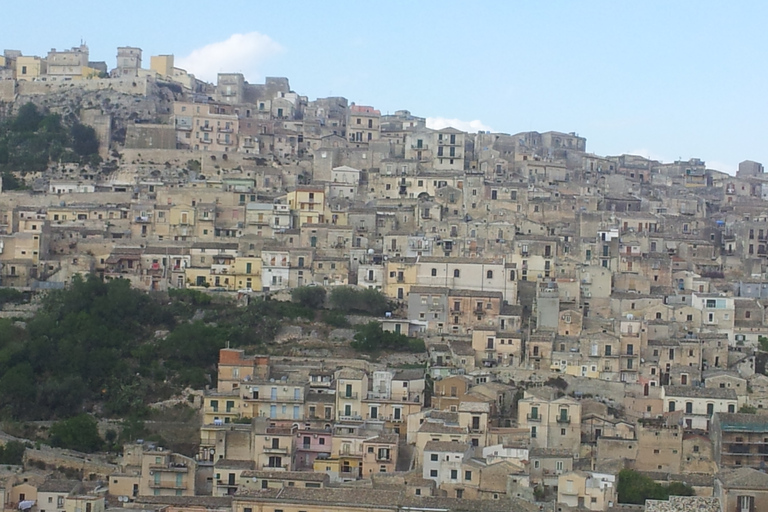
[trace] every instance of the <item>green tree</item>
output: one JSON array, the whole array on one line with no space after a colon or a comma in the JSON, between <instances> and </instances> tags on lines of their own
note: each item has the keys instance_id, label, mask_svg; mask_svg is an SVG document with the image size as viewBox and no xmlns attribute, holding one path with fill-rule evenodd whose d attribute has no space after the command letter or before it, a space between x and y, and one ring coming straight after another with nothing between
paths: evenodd
<instances>
[{"instance_id":1,"label":"green tree","mask_svg":"<svg viewBox=\"0 0 768 512\"><path fill-rule=\"evenodd\" d=\"M421 352L425 351L425 346L423 341L418 339L408 337L400 333L392 332L383 330L379 322L373 321L358 327L351 345L355 350L366 352L375 352L383 350L392 351L415 352Z\"/></svg>"},{"instance_id":2,"label":"green tree","mask_svg":"<svg viewBox=\"0 0 768 512\"><path fill-rule=\"evenodd\" d=\"M13 131L20 132L33 132L37 130L39 125L43 119L43 115L38 110L37 106L30 102L22 106L19 110L10 127Z\"/></svg>"},{"instance_id":3,"label":"green tree","mask_svg":"<svg viewBox=\"0 0 768 512\"><path fill-rule=\"evenodd\" d=\"M99 147L99 142L95 131L92 127L78 123L75 123L72 127L71 131L73 142L72 147L75 153L81 157L87 157L98 153Z\"/></svg>"},{"instance_id":4,"label":"green tree","mask_svg":"<svg viewBox=\"0 0 768 512\"><path fill-rule=\"evenodd\" d=\"M758 409L754 406L748 405L749 404L745 404L739 409L739 413L750 414L756 414Z\"/></svg>"},{"instance_id":5,"label":"green tree","mask_svg":"<svg viewBox=\"0 0 768 512\"><path fill-rule=\"evenodd\" d=\"M293 301L307 308L318 310L324 308L326 296L326 291L324 288L317 286L301 286L293 289L291 295Z\"/></svg>"},{"instance_id":6,"label":"green tree","mask_svg":"<svg viewBox=\"0 0 768 512\"><path fill-rule=\"evenodd\" d=\"M81 414L55 423L51 426L49 439L52 446L80 451L89 453L97 451L101 449L103 445L103 439L100 437L96 420L92 416L85 414Z\"/></svg>"},{"instance_id":7,"label":"green tree","mask_svg":"<svg viewBox=\"0 0 768 512\"><path fill-rule=\"evenodd\" d=\"M12 417L20 417L25 416L28 409L34 402L36 394L36 384L32 367L29 363L24 362L14 366L4 373L0 380L0 405L10 411Z\"/></svg>"},{"instance_id":8,"label":"green tree","mask_svg":"<svg viewBox=\"0 0 768 512\"><path fill-rule=\"evenodd\" d=\"M19 465L23 465L23 458L26 448L24 444L18 441L9 441L4 446L0 446L0 464Z\"/></svg>"},{"instance_id":9,"label":"green tree","mask_svg":"<svg viewBox=\"0 0 768 512\"><path fill-rule=\"evenodd\" d=\"M670 495L677 495L690 496L694 494L694 490L691 486L678 482L673 482L666 486L654 482L651 478L629 469L619 471L617 488L619 503L643 505L647 499L663 500L667 500Z\"/></svg>"},{"instance_id":10,"label":"green tree","mask_svg":"<svg viewBox=\"0 0 768 512\"><path fill-rule=\"evenodd\" d=\"M331 292L329 301L332 308L351 313L360 313L369 315L380 316L391 309L388 299L378 291L374 289L361 289L349 286L334 287Z\"/></svg>"},{"instance_id":11,"label":"green tree","mask_svg":"<svg viewBox=\"0 0 768 512\"><path fill-rule=\"evenodd\" d=\"M10 171L6 171L1 173L2 179L2 190L8 190L6 191L25 189L26 185L20 180ZM4 164L2 152L2 148L0 148L0 165Z\"/></svg>"}]
</instances>

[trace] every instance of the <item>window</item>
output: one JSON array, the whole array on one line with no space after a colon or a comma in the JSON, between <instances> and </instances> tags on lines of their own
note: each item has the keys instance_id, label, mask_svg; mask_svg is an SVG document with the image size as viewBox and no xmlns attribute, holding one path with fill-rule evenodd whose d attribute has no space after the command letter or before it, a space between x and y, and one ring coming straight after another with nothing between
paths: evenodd
<instances>
[{"instance_id":1,"label":"window","mask_svg":"<svg viewBox=\"0 0 768 512\"><path fill-rule=\"evenodd\" d=\"M459 278L460 276L460 270L458 269L454 269L453 274L454 278Z\"/></svg>"},{"instance_id":2,"label":"window","mask_svg":"<svg viewBox=\"0 0 768 512\"><path fill-rule=\"evenodd\" d=\"M675 410L675 403L674 401L670 401L668 404L668 411L670 412L674 412Z\"/></svg>"},{"instance_id":3,"label":"window","mask_svg":"<svg viewBox=\"0 0 768 512\"><path fill-rule=\"evenodd\" d=\"M433 461L438 461L438 454L431 454L430 456L430 460Z\"/></svg>"},{"instance_id":4,"label":"window","mask_svg":"<svg viewBox=\"0 0 768 512\"><path fill-rule=\"evenodd\" d=\"M486 278L488 279L492 279L493 277L493 272L492 270L488 270L486 273Z\"/></svg>"},{"instance_id":5,"label":"window","mask_svg":"<svg viewBox=\"0 0 768 512\"><path fill-rule=\"evenodd\" d=\"M470 481L472 478L472 471L465 471L464 480L466 481Z\"/></svg>"},{"instance_id":6,"label":"window","mask_svg":"<svg viewBox=\"0 0 768 512\"><path fill-rule=\"evenodd\" d=\"M458 477L458 471L454 469L452 469L450 473L450 476L451 480L456 480Z\"/></svg>"},{"instance_id":7,"label":"window","mask_svg":"<svg viewBox=\"0 0 768 512\"><path fill-rule=\"evenodd\" d=\"M539 469L540 467L540 461L538 460L534 460L534 469Z\"/></svg>"},{"instance_id":8,"label":"window","mask_svg":"<svg viewBox=\"0 0 768 512\"><path fill-rule=\"evenodd\" d=\"M437 270L436 268L432 268L431 271L431 276L435 277L436 275L437 277Z\"/></svg>"},{"instance_id":9,"label":"window","mask_svg":"<svg viewBox=\"0 0 768 512\"><path fill-rule=\"evenodd\" d=\"M434 470L430 470L430 477L437 477L438 475L438 470L432 469Z\"/></svg>"},{"instance_id":10,"label":"window","mask_svg":"<svg viewBox=\"0 0 768 512\"><path fill-rule=\"evenodd\" d=\"M752 512L755 510L754 505L754 496L737 496L737 507L736 512Z\"/></svg>"}]
</instances>

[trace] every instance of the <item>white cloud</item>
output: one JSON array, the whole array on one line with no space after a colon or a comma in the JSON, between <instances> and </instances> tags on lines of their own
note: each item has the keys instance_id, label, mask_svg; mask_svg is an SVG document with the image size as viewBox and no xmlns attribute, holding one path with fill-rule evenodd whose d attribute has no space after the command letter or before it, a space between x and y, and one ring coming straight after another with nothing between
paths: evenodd
<instances>
[{"instance_id":1,"label":"white cloud","mask_svg":"<svg viewBox=\"0 0 768 512\"><path fill-rule=\"evenodd\" d=\"M261 65L270 58L283 52L284 48L278 43L266 35L258 32L251 32L244 34L233 34L228 39L203 46L194 50L188 55L177 59L176 65L195 75L199 79L215 83L217 79L217 74L235 72L242 73L247 81L255 82L263 77Z\"/></svg>"},{"instance_id":2,"label":"white cloud","mask_svg":"<svg viewBox=\"0 0 768 512\"><path fill-rule=\"evenodd\" d=\"M426 117L426 126L431 129L442 129L448 127L452 127L459 130L471 133L482 131L489 131L494 132L494 130L479 120L465 121L457 119L452 119L441 117Z\"/></svg>"}]
</instances>

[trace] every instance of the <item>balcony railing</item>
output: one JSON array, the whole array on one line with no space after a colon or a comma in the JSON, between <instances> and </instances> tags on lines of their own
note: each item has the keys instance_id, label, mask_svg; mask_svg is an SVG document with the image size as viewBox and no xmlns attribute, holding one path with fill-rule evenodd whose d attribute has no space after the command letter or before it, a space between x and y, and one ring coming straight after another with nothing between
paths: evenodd
<instances>
[{"instance_id":1,"label":"balcony railing","mask_svg":"<svg viewBox=\"0 0 768 512\"><path fill-rule=\"evenodd\" d=\"M358 415L340 415L340 421L362 421L362 416Z\"/></svg>"},{"instance_id":2,"label":"balcony railing","mask_svg":"<svg viewBox=\"0 0 768 512\"><path fill-rule=\"evenodd\" d=\"M344 399L357 400L359 396L360 395L356 392L351 392L353 393L347 393L340 395L340 398Z\"/></svg>"},{"instance_id":3,"label":"balcony railing","mask_svg":"<svg viewBox=\"0 0 768 512\"><path fill-rule=\"evenodd\" d=\"M264 445L263 448L263 452L266 454L282 454L287 455L288 449L287 447L274 447L270 445Z\"/></svg>"},{"instance_id":4,"label":"balcony railing","mask_svg":"<svg viewBox=\"0 0 768 512\"><path fill-rule=\"evenodd\" d=\"M571 421L570 416L557 416L556 418L556 422L558 423L565 424L569 424Z\"/></svg>"},{"instance_id":5,"label":"balcony railing","mask_svg":"<svg viewBox=\"0 0 768 512\"><path fill-rule=\"evenodd\" d=\"M175 482L159 482L151 481L148 486L153 489L174 489L178 490L187 488L187 485L183 483L179 484Z\"/></svg>"},{"instance_id":6,"label":"balcony railing","mask_svg":"<svg viewBox=\"0 0 768 512\"><path fill-rule=\"evenodd\" d=\"M526 417L527 421L532 422L541 422L541 416L539 415L535 415L527 414Z\"/></svg>"}]
</instances>

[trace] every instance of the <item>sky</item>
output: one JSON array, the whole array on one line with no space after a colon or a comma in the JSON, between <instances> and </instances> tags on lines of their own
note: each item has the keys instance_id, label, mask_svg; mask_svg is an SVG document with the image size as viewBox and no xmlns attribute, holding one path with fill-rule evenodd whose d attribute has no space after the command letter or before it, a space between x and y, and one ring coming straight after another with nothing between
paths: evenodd
<instances>
[{"instance_id":1,"label":"sky","mask_svg":"<svg viewBox=\"0 0 768 512\"><path fill-rule=\"evenodd\" d=\"M26 55L44 56L50 49L77 46L83 39L90 48L91 60L103 60L114 68L117 46L136 46L143 49L143 67L149 67L150 55L173 54L177 65L203 79L214 81L218 72L242 72L249 83L263 83L265 76L288 76L293 91L311 98L337 96L390 113L403 108L428 119L429 127L453 126L466 131L488 130L512 134L529 130L575 132L587 139L587 150L600 155L637 154L665 161L700 157L711 168L734 173L739 162L748 159L768 164L768 103L765 86L768 78L768 2L691 0L456 1L452 0L322 1L133 1L126 3L80 0L74 2L1 0L0 49L19 49Z\"/></svg>"}]
</instances>

